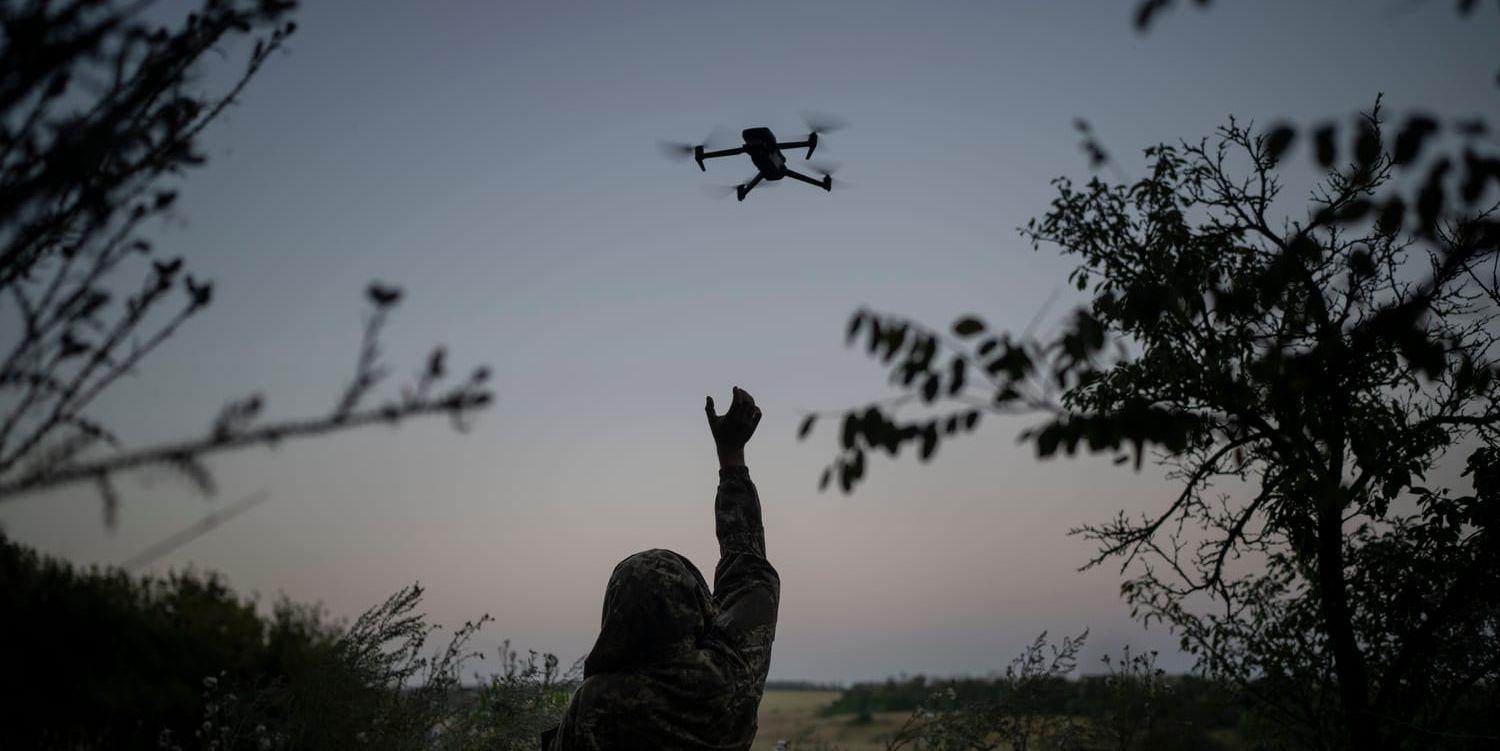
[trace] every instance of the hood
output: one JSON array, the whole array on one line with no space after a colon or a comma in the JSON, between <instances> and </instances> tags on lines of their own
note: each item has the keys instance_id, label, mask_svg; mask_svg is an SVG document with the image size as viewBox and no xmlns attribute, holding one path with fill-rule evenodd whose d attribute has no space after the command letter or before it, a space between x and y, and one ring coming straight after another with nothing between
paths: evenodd
<instances>
[{"instance_id":1,"label":"hood","mask_svg":"<svg viewBox=\"0 0 1500 751\"><path fill-rule=\"evenodd\" d=\"M717 610L705 579L695 566L683 556L669 550L653 549L634 554L619 563L613 571L605 594L600 634L584 665L585 678L597 673L616 672L663 660L695 646L716 618Z\"/></svg>"}]
</instances>

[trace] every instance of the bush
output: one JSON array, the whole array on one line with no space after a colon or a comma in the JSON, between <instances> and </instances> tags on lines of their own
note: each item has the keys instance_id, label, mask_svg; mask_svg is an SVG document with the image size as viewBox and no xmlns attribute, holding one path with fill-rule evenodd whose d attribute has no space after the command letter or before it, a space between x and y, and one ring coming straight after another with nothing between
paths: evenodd
<instances>
[{"instance_id":1,"label":"bush","mask_svg":"<svg viewBox=\"0 0 1500 751\"><path fill-rule=\"evenodd\" d=\"M400 749L535 748L539 733L559 718L578 668L562 673L554 656L532 653L523 661L506 645L501 652L502 669L474 689L459 682L471 638L489 620L488 615L457 630L443 647L429 653L427 642L436 629L420 611L421 586L406 587L344 628L328 621L320 608L281 599L263 616L254 601L237 596L217 574L188 572L161 577L132 577L117 569L81 568L41 556L0 536L0 603L9 623L0 658L20 676L23 687L9 702L8 720L0 725L0 748L233 749L325 748Z\"/></svg>"}]
</instances>

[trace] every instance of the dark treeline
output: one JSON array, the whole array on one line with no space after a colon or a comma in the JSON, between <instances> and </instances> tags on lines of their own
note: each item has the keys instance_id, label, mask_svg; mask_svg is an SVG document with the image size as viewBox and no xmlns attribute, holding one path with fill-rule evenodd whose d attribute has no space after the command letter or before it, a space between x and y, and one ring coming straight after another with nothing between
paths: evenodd
<instances>
[{"instance_id":1,"label":"dark treeline","mask_svg":"<svg viewBox=\"0 0 1500 751\"><path fill-rule=\"evenodd\" d=\"M337 635L316 609L281 600L266 614L257 612L256 602L239 597L216 574L179 573L160 578L133 577L118 569L81 569L37 554L0 536L0 607L7 615L9 637L0 642L0 657L13 673L26 677L26 690L15 693L9 701L11 718L0 729L15 748L98 743L126 747L150 745L163 732L189 733L202 720L202 693L221 676L252 677L267 685L295 682L329 658Z\"/></svg>"},{"instance_id":2,"label":"dark treeline","mask_svg":"<svg viewBox=\"0 0 1500 751\"><path fill-rule=\"evenodd\" d=\"M24 687L10 694L6 722L0 724L0 748L218 749L368 748L531 749L541 729L554 722L572 685L554 656L501 649L499 670L484 678L465 669L476 654L467 642L489 618L458 628L447 640L429 648L428 639L437 629L420 612L422 588L409 586L349 624L331 619L318 607L280 598L268 607L237 593L216 573L191 571L160 576L135 576L114 568L83 568L41 555L0 535L0 612L6 613L6 637L0 640L0 661L12 675L24 676Z\"/></svg>"},{"instance_id":3,"label":"dark treeline","mask_svg":"<svg viewBox=\"0 0 1500 751\"><path fill-rule=\"evenodd\" d=\"M1068 677L1052 672L1022 676L942 678L920 675L853 684L821 711L824 716L842 716L854 723L871 723L877 713L910 714L905 726L891 738L892 748L928 748L955 740L985 743L1028 736L1040 739L1046 748L1078 748L1227 749L1243 747L1253 739L1272 748L1301 746L1283 736L1277 719L1245 691L1229 682L1190 674L1168 675L1153 668L1142 670L1127 657L1126 663L1108 664L1109 673ZM1432 748L1477 748L1500 696L1496 686L1478 686L1473 698L1457 711L1443 741ZM1252 684L1251 691L1268 688Z\"/></svg>"},{"instance_id":4,"label":"dark treeline","mask_svg":"<svg viewBox=\"0 0 1500 751\"><path fill-rule=\"evenodd\" d=\"M961 704L972 704L990 699L1009 691L1004 678L938 678L919 675L880 682L857 683L844 690L838 699L823 710L825 715L853 715L857 717L889 712L914 712L930 704L936 695ZM1164 678L1174 698L1173 713L1178 719L1206 729L1236 727L1242 713L1247 707L1232 688L1222 683L1190 675L1175 675ZM1037 686L1038 707L1044 712L1092 717L1101 716L1116 706L1118 689L1107 675L1086 675L1078 678L1048 677Z\"/></svg>"},{"instance_id":5,"label":"dark treeline","mask_svg":"<svg viewBox=\"0 0 1500 751\"><path fill-rule=\"evenodd\" d=\"M844 684L831 682L822 682L803 680L768 680L765 686L765 691L844 691Z\"/></svg>"}]
</instances>

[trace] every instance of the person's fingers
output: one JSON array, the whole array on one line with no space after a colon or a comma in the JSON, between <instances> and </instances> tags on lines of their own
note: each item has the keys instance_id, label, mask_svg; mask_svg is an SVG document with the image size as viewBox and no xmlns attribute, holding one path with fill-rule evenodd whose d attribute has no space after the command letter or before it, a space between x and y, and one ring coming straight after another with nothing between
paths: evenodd
<instances>
[{"instance_id":1,"label":"person's fingers","mask_svg":"<svg viewBox=\"0 0 1500 751\"><path fill-rule=\"evenodd\" d=\"M706 398L705 411L711 426L714 421L716 416L714 402L712 396L707 396Z\"/></svg>"},{"instance_id":2,"label":"person's fingers","mask_svg":"<svg viewBox=\"0 0 1500 751\"><path fill-rule=\"evenodd\" d=\"M762 416L762 411L757 407L751 407L751 423L752 429L757 426Z\"/></svg>"}]
</instances>

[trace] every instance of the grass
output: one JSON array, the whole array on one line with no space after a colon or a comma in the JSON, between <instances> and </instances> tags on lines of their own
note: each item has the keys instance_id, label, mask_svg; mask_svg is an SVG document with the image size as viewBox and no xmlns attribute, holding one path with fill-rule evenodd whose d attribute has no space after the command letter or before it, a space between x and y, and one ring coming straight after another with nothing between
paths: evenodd
<instances>
[{"instance_id":1,"label":"grass","mask_svg":"<svg viewBox=\"0 0 1500 751\"><path fill-rule=\"evenodd\" d=\"M765 693L758 712L759 730L751 751L772 751L778 739L791 740L813 738L828 742L848 751L875 751L885 747L877 738L895 731L909 714L905 712L876 713L870 723L854 724L851 715L841 715L830 717L819 716L818 711L839 697L839 691L772 690Z\"/></svg>"}]
</instances>

